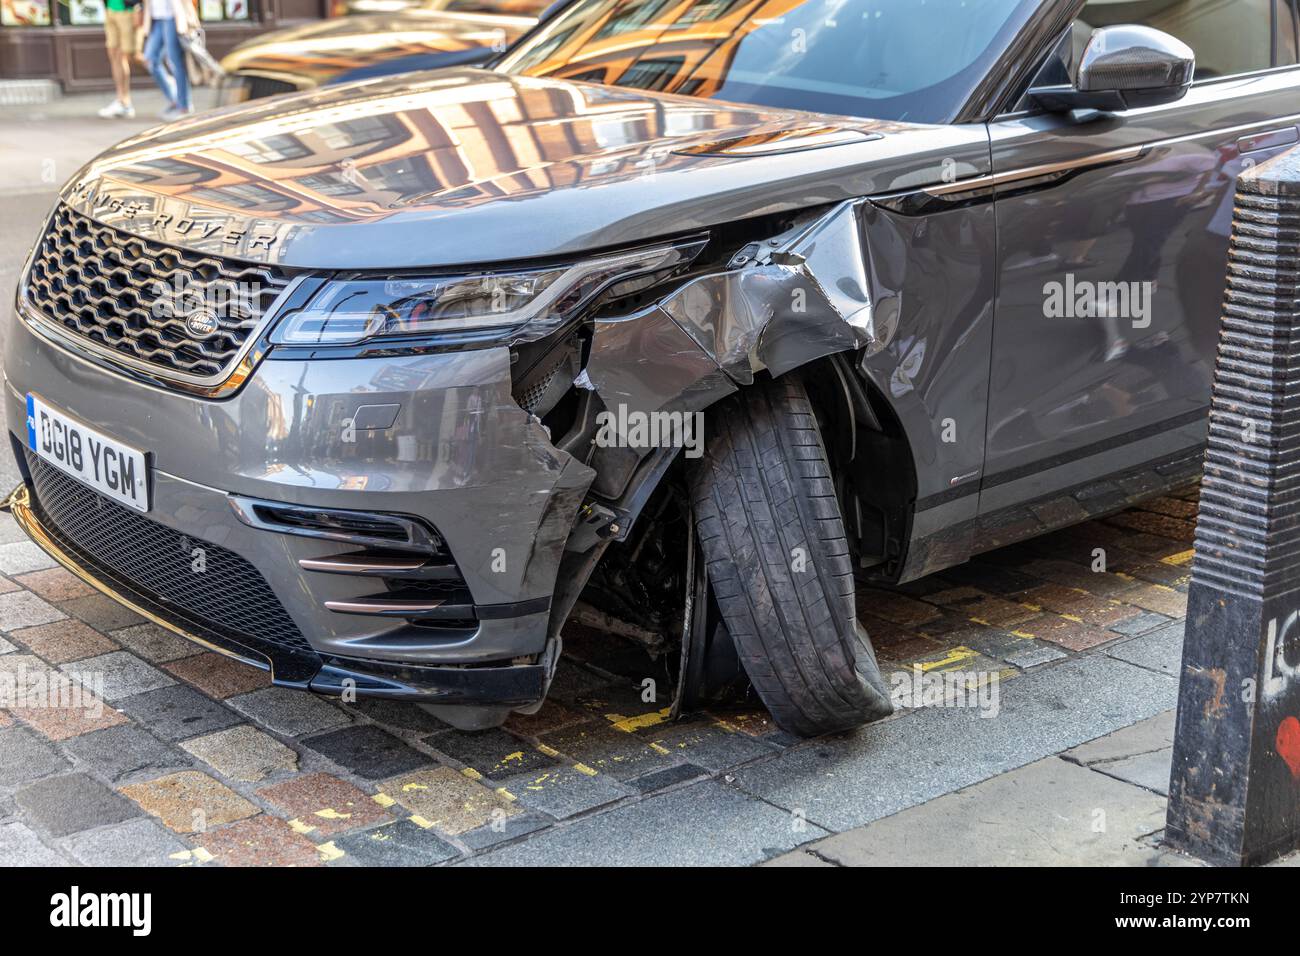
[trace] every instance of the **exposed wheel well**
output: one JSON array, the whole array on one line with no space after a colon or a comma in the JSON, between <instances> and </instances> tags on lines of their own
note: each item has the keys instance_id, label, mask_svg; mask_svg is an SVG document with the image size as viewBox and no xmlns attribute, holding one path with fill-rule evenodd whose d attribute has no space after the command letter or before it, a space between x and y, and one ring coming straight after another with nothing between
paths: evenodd
<instances>
[{"instance_id":1,"label":"exposed wheel well","mask_svg":"<svg viewBox=\"0 0 1300 956\"><path fill-rule=\"evenodd\" d=\"M917 492L916 473L911 445L897 415L876 386L860 372L855 354L841 353L815 361L790 374L801 374L813 401L831 462L847 535L853 552L855 570L861 579L884 582L896 581L904 564Z\"/></svg>"}]
</instances>

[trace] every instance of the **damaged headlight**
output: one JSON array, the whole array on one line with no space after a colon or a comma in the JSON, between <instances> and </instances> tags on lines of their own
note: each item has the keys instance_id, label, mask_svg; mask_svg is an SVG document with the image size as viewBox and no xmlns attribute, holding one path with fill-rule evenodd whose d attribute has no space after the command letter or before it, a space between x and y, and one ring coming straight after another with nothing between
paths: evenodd
<instances>
[{"instance_id":1,"label":"damaged headlight","mask_svg":"<svg viewBox=\"0 0 1300 956\"><path fill-rule=\"evenodd\" d=\"M573 264L522 271L487 271L460 275L394 274L377 276L372 273L339 276L325 283L303 308L284 317L271 336L272 343L288 345L350 345L373 339L401 336L443 336L478 339L510 336L517 342L543 337L570 319L605 290L624 295L649 286L691 262L706 243L702 238L585 260Z\"/></svg>"}]
</instances>

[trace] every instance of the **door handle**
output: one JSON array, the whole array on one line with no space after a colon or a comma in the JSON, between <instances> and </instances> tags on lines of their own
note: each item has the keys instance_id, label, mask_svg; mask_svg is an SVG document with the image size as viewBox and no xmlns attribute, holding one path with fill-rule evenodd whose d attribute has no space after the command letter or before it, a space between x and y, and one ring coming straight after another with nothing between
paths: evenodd
<instances>
[{"instance_id":1,"label":"door handle","mask_svg":"<svg viewBox=\"0 0 1300 956\"><path fill-rule=\"evenodd\" d=\"M1294 144L1300 141L1300 130L1295 126L1253 134L1240 138L1237 143L1239 152L1244 153L1269 149Z\"/></svg>"}]
</instances>

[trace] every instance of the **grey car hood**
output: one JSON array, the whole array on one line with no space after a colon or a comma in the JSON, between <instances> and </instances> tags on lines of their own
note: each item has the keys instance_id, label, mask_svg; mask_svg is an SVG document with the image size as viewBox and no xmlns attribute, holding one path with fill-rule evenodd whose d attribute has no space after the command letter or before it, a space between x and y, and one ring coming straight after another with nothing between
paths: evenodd
<instances>
[{"instance_id":1,"label":"grey car hood","mask_svg":"<svg viewBox=\"0 0 1300 956\"><path fill-rule=\"evenodd\" d=\"M285 265L327 269L463 265L559 256L641 241L750 217L935 183L954 171L961 176L985 172L987 133L981 128L919 126L746 106L471 69L372 80L226 109L140 134L92 161L64 190L65 201L97 220L139 235L201 251Z\"/></svg>"}]
</instances>

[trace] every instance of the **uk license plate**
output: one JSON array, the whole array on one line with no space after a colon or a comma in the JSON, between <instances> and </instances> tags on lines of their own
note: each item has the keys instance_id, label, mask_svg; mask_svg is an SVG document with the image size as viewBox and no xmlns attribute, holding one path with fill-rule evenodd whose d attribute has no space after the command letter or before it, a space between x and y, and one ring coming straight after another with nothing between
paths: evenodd
<instances>
[{"instance_id":1,"label":"uk license plate","mask_svg":"<svg viewBox=\"0 0 1300 956\"><path fill-rule=\"evenodd\" d=\"M27 426L29 447L41 459L113 500L141 512L148 512L150 507L146 457L144 453L107 436L47 404L34 394L27 393Z\"/></svg>"}]
</instances>

